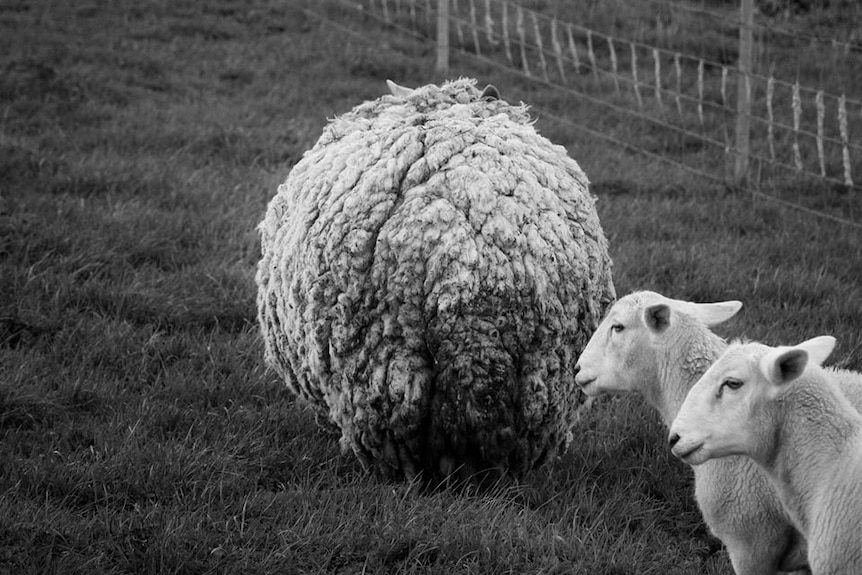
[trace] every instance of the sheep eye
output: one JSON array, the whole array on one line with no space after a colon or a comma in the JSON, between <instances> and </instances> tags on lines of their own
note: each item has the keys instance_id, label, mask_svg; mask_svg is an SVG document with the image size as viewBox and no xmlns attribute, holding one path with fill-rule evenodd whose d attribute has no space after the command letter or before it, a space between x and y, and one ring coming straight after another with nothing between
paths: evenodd
<instances>
[{"instance_id":1,"label":"sheep eye","mask_svg":"<svg viewBox=\"0 0 862 575\"><path fill-rule=\"evenodd\" d=\"M724 385L733 390L739 389L743 384L743 382L739 380L735 379L728 379L723 382L723 386Z\"/></svg>"},{"instance_id":2,"label":"sheep eye","mask_svg":"<svg viewBox=\"0 0 862 575\"><path fill-rule=\"evenodd\" d=\"M620 324L613 324L610 328L612 332L617 333L618 333L624 330L624 326Z\"/></svg>"},{"instance_id":3,"label":"sheep eye","mask_svg":"<svg viewBox=\"0 0 862 575\"><path fill-rule=\"evenodd\" d=\"M742 387L743 381L736 379L729 378L729 379L724 380L718 390L717 397L721 398L724 388L726 387L732 390L737 390Z\"/></svg>"}]
</instances>

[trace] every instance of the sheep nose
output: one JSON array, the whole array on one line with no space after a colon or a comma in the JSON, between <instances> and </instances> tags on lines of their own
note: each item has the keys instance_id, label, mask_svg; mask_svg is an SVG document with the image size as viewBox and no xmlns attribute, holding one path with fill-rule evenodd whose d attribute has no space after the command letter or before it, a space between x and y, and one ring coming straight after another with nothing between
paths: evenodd
<instances>
[{"instance_id":1,"label":"sheep nose","mask_svg":"<svg viewBox=\"0 0 862 575\"><path fill-rule=\"evenodd\" d=\"M574 365L574 375L576 375L580 372L581 368L580 364L579 363L576 363L575 367Z\"/></svg>"},{"instance_id":2,"label":"sheep nose","mask_svg":"<svg viewBox=\"0 0 862 575\"><path fill-rule=\"evenodd\" d=\"M669 446L671 449L677 444L680 439L680 435L677 433L671 433L668 440Z\"/></svg>"}]
</instances>

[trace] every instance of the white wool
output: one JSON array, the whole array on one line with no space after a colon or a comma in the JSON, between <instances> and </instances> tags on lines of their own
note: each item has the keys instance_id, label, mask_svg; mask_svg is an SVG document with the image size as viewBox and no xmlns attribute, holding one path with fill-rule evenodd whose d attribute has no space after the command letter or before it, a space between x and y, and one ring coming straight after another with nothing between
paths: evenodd
<instances>
[{"instance_id":1,"label":"white wool","mask_svg":"<svg viewBox=\"0 0 862 575\"><path fill-rule=\"evenodd\" d=\"M862 573L862 417L847 396L859 397L862 374L819 367L834 347L834 337L813 338L793 347L772 348L756 342L732 344L692 388L671 427L671 444L675 455L694 465L736 456L750 457L768 476L789 519L808 541L808 561L813 575Z\"/></svg>"},{"instance_id":2,"label":"white wool","mask_svg":"<svg viewBox=\"0 0 862 575\"><path fill-rule=\"evenodd\" d=\"M463 79L413 90L390 84L392 94L367 102L332 120L314 147L305 153L271 202L260 228L262 257L257 273L259 318L268 361L296 395L314 405L341 430L342 444L372 468L390 476L445 475L459 469L463 477L489 468L518 477L565 451L583 398L574 382L574 360L614 296L606 241L584 173L566 151L538 135L524 105L513 106L499 99L496 89L477 90L474 80Z\"/></svg>"},{"instance_id":3,"label":"white wool","mask_svg":"<svg viewBox=\"0 0 862 575\"><path fill-rule=\"evenodd\" d=\"M659 412L666 426L670 426L691 387L727 347L726 342L710 331L707 324L715 325L734 316L742 305L736 301L701 304L671 299L654 292L643 291L630 294L617 301L607 313L579 358L576 380L590 397L605 394L638 393ZM737 575L775 574L781 565L785 570L800 569L805 565L804 542L800 542L767 477L755 464L744 456L711 461L695 469L695 496L705 521L712 533L725 544ZM667 311L666 322L657 326L646 312ZM622 326L622 331L613 331L611 326Z\"/></svg>"}]
</instances>

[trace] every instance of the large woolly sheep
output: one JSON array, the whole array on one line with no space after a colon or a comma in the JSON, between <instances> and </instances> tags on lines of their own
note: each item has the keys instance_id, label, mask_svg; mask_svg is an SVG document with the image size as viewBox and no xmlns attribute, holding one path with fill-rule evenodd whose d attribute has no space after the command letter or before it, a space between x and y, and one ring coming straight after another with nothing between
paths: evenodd
<instances>
[{"instance_id":1,"label":"large woolly sheep","mask_svg":"<svg viewBox=\"0 0 862 575\"><path fill-rule=\"evenodd\" d=\"M363 463L390 477L469 475L488 469L517 478L564 451L583 396L574 382L574 362L614 295L606 243L584 173L563 149L536 133L525 106L507 104L493 89L477 90L474 80L462 79L412 90L391 84L392 94L362 104L329 123L315 146L302 157L272 200L261 225L262 257L257 274L259 318L268 362L284 378L290 390L319 409L340 428L342 446L351 449Z\"/></svg>"},{"instance_id":2,"label":"large woolly sheep","mask_svg":"<svg viewBox=\"0 0 862 575\"><path fill-rule=\"evenodd\" d=\"M671 427L670 442L674 454L693 465L729 456L749 456L763 469L772 481L787 513L808 542L808 559L813 575L862 574L862 417L844 395L831 372L819 367L834 348L835 339L825 335L791 347L772 348L758 343L732 344L690 391Z\"/></svg>"},{"instance_id":3,"label":"large woolly sheep","mask_svg":"<svg viewBox=\"0 0 862 575\"><path fill-rule=\"evenodd\" d=\"M589 396L635 393L641 395L661 416L666 426L670 426L691 387L727 347L726 342L708 329L733 317L741 307L741 302L695 303L668 298L655 292L641 291L621 297L607 313L578 360L576 380ZM804 543L792 527L767 477L747 458L735 457L711 462L695 469L695 496L707 526L726 546L737 575L773 574L780 570L788 571L805 567Z\"/></svg>"}]
</instances>

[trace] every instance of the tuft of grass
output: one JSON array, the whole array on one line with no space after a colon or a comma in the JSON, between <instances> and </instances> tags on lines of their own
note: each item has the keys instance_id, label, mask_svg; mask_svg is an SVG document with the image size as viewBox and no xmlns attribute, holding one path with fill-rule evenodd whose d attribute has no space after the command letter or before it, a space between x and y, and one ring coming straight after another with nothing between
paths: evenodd
<instances>
[{"instance_id":1,"label":"tuft of grass","mask_svg":"<svg viewBox=\"0 0 862 575\"><path fill-rule=\"evenodd\" d=\"M156 1L79 4L41 0L0 6L0 462L0 573L481 573L719 574L731 571L726 555L706 531L692 496L692 474L664 450L665 429L637 398L600 399L578 423L569 454L520 485L499 485L489 490L388 483L367 474L309 409L297 404L264 364L256 324L254 273L259 251L255 228L277 186L333 116L384 92L387 77L409 86L442 79L433 74L433 49L364 20L353 23L377 44L322 24L302 10L311 6L335 18L344 11L335 3L215 0L209 3ZM636 156L539 114L538 130L568 149L589 174L611 248L619 294L643 287L694 300L742 299L747 307L723 332L783 344L823 332L838 336L835 364L860 370L860 232L703 182L685 173ZM590 112L552 90L466 60L458 61L458 73L496 84L508 100L523 100L564 116ZM859 203L837 190L811 189L806 201L856 214ZM675 154L702 153L664 134L650 134L653 149ZM600 116L606 132L621 136L640 127ZM781 193L800 195L805 185L790 182Z\"/></svg>"}]
</instances>

